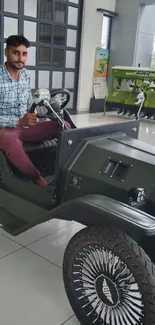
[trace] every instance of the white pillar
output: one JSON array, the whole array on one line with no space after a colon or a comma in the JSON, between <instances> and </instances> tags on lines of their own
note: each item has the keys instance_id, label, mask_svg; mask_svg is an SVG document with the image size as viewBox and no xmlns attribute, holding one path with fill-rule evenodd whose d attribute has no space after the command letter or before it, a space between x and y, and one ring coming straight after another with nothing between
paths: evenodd
<instances>
[{"instance_id":1,"label":"white pillar","mask_svg":"<svg viewBox=\"0 0 155 325\"><path fill-rule=\"evenodd\" d=\"M97 8L101 8L106 10L115 11L116 0L84 0L82 31L81 47L80 60L79 81L78 92L77 111L81 112L84 111L89 111L90 99L93 94L93 77L95 58L95 51L97 47L101 45L102 25L103 20L103 16L101 13L97 12Z\"/></svg>"}]
</instances>

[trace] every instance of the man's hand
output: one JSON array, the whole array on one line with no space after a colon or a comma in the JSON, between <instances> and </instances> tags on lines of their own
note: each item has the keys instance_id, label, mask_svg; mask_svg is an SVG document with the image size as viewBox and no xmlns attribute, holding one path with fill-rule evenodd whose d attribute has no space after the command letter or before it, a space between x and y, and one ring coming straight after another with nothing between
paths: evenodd
<instances>
[{"instance_id":1,"label":"man's hand","mask_svg":"<svg viewBox=\"0 0 155 325\"><path fill-rule=\"evenodd\" d=\"M35 113L26 113L19 121L19 126L32 126L36 124L37 122L37 118Z\"/></svg>"}]
</instances>

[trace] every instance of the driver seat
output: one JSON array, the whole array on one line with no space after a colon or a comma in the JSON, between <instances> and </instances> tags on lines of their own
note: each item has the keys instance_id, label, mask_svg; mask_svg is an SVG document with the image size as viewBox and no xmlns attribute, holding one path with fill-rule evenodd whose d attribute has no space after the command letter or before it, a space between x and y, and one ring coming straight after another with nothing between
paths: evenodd
<instances>
[{"instance_id":1,"label":"driver seat","mask_svg":"<svg viewBox=\"0 0 155 325\"><path fill-rule=\"evenodd\" d=\"M23 146L25 151L25 152L29 153L28 152L36 151L40 150L39 151L52 148L56 148L57 146L57 142L59 141L56 138L42 142L38 143L27 143L25 142Z\"/></svg>"},{"instance_id":2,"label":"driver seat","mask_svg":"<svg viewBox=\"0 0 155 325\"><path fill-rule=\"evenodd\" d=\"M55 170L55 164L57 151L58 139L52 139L43 142L37 143L24 143L23 146L25 151L29 157L32 162L35 166L41 173L43 177L50 176L48 175L53 175Z\"/></svg>"}]
</instances>

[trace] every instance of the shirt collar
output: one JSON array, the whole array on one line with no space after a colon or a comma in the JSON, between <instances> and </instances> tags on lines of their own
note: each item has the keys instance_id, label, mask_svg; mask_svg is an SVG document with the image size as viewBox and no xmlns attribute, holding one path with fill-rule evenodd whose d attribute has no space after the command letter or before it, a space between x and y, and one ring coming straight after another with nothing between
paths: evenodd
<instances>
[{"instance_id":1,"label":"shirt collar","mask_svg":"<svg viewBox=\"0 0 155 325\"><path fill-rule=\"evenodd\" d=\"M3 71L11 81L14 81L11 76L6 66L6 61L3 65ZM19 72L19 77L17 81L21 78L23 71L23 70L22 68Z\"/></svg>"}]
</instances>

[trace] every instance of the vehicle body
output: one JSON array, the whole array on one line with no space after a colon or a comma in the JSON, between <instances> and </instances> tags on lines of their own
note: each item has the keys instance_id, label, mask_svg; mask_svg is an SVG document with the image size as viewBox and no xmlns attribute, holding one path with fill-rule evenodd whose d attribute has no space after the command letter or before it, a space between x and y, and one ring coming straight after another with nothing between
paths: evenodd
<instances>
[{"instance_id":1,"label":"vehicle body","mask_svg":"<svg viewBox=\"0 0 155 325\"><path fill-rule=\"evenodd\" d=\"M80 128L76 128L68 112L65 108L66 102L62 106L58 102L52 103L42 95L43 104L47 104L48 112L48 118L55 118L62 127L58 138L38 144L24 144L25 151L45 178L50 176L50 186L44 189L32 184L28 179L12 166L3 153L0 151L0 222L2 229L15 236L38 224L54 218L77 221L87 226L72 238L65 251L63 270L64 282L67 295L73 309L81 324L90 325L94 324L113 325L151 325L155 323L155 279L153 246L155 242L155 188L154 184L155 164L155 148L137 140L139 128L139 120L134 120L114 124ZM71 123L72 129L64 130L64 119ZM69 95L66 90L61 90L57 93L63 93ZM55 96L57 92L51 92L51 98ZM33 94L36 101L37 96Z\"/></svg>"}]
</instances>

